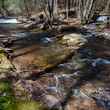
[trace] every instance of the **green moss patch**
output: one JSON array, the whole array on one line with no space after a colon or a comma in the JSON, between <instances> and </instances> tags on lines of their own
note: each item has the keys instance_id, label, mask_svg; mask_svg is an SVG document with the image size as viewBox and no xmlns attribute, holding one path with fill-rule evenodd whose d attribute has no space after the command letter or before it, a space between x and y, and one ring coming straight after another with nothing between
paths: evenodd
<instances>
[{"instance_id":1,"label":"green moss patch","mask_svg":"<svg viewBox=\"0 0 110 110\"><path fill-rule=\"evenodd\" d=\"M17 102L16 105L16 110L44 110L44 109L42 105L42 104L39 103L34 101L19 101L21 102Z\"/></svg>"}]
</instances>

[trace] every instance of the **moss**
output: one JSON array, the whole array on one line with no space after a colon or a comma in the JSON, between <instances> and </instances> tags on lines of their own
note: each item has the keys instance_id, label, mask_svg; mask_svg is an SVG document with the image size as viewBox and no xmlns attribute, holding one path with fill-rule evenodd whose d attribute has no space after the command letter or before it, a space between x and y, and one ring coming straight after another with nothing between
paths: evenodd
<instances>
[{"instance_id":1,"label":"moss","mask_svg":"<svg viewBox=\"0 0 110 110\"><path fill-rule=\"evenodd\" d=\"M0 84L0 110L44 110L44 108L41 103L34 101L32 100L30 101L26 100L28 101L22 101L18 100L20 101L16 100L16 99L13 94L13 92L11 88L11 83L8 81L1 81Z\"/></svg>"},{"instance_id":2,"label":"moss","mask_svg":"<svg viewBox=\"0 0 110 110\"><path fill-rule=\"evenodd\" d=\"M0 94L1 92L0 101L0 110L13 110L14 102L14 98L12 94L11 86L9 81L4 81L0 82Z\"/></svg>"},{"instance_id":3,"label":"moss","mask_svg":"<svg viewBox=\"0 0 110 110\"><path fill-rule=\"evenodd\" d=\"M42 106L43 105L38 102L32 101L20 101L16 103L16 110L44 110L44 107Z\"/></svg>"},{"instance_id":4,"label":"moss","mask_svg":"<svg viewBox=\"0 0 110 110\"><path fill-rule=\"evenodd\" d=\"M14 100L12 96L0 96L0 110L13 110L14 108L14 101L12 100Z\"/></svg>"},{"instance_id":5,"label":"moss","mask_svg":"<svg viewBox=\"0 0 110 110\"><path fill-rule=\"evenodd\" d=\"M0 85L0 91L2 91L7 90L8 86L8 84L6 83L1 82Z\"/></svg>"},{"instance_id":6,"label":"moss","mask_svg":"<svg viewBox=\"0 0 110 110\"><path fill-rule=\"evenodd\" d=\"M9 82L0 82L0 92L8 92L8 94L11 90Z\"/></svg>"}]
</instances>

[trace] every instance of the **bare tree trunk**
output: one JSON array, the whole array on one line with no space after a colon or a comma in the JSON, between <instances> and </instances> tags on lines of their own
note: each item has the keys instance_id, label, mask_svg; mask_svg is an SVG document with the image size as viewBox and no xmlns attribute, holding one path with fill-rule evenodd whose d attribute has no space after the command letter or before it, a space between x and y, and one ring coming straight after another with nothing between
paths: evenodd
<instances>
[{"instance_id":1,"label":"bare tree trunk","mask_svg":"<svg viewBox=\"0 0 110 110\"><path fill-rule=\"evenodd\" d=\"M89 23L91 20L92 16L93 16L95 11L92 9L95 8L95 2L94 1L96 0L82 0L84 1L80 0L79 1L79 13L82 24Z\"/></svg>"},{"instance_id":2,"label":"bare tree trunk","mask_svg":"<svg viewBox=\"0 0 110 110\"><path fill-rule=\"evenodd\" d=\"M58 0L54 0L54 17L57 17L58 15Z\"/></svg>"},{"instance_id":3,"label":"bare tree trunk","mask_svg":"<svg viewBox=\"0 0 110 110\"><path fill-rule=\"evenodd\" d=\"M30 12L27 2L29 1L25 0L24 0L24 4L26 13L27 14L27 18L30 18L31 15Z\"/></svg>"},{"instance_id":4,"label":"bare tree trunk","mask_svg":"<svg viewBox=\"0 0 110 110\"><path fill-rule=\"evenodd\" d=\"M66 0L66 19L70 18L69 17L69 4L68 6L69 2L70 1Z\"/></svg>"},{"instance_id":5,"label":"bare tree trunk","mask_svg":"<svg viewBox=\"0 0 110 110\"><path fill-rule=\"evenodd\" d=\"M110 15L110 0L108 0L106 10L107 14ZM110 28L110 16L108 16L107 19L107 27Z\"/></svg>"}]
</instances>

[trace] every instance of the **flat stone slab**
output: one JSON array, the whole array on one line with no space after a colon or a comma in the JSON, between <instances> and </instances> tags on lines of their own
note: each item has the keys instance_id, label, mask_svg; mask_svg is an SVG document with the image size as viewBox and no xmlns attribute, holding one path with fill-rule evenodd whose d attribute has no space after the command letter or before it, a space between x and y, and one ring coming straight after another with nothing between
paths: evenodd
<instances>
[{"instance_id":1,"label":"flat stone slab","mask_svg":"<svg viewBox=\"0 0 110 110\"><path fill-rule=\"evenodd\" d=\"M80 35L78 34L69 34L67 35L66 35L59 40L59 39L54 42L45 45L40 42L40 43L34 40L34 43L32 43L31 38L30 36L31 46L30 44L28 45L29 42L25 42L25 41L19 44L17 44L21 46L21 48L15 49L14 54L15 57L14 58L12 62L19 73L20 72L25 71L29 71L33 72L38 73L52 67L56 66L61 63L66 59L79 48L83 45L84 45L86 40Z\"/></svg>"}]
</instances>

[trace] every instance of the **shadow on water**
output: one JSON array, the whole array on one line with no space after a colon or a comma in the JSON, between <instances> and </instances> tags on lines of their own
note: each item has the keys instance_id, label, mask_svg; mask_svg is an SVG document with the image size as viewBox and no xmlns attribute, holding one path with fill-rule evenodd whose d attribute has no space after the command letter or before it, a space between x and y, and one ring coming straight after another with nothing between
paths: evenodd
<instances>
[{"instance_id":1,"label":"shadow on water","mask_svg":"<svg viewBox=\"0 0 110 110\"><path fill-rule=\"evenodd\" d=\"M51 37L52 35L51 34L47 32L37 33L32 33L28 32L28 34L26 31L26 36L20 38L18 37L15 41L14 39L13 48L15 49L19 49L31 46L37 44L35 45L39 44L42 44L41 40L46 37ZM18 34L19 34L19 33L18 32Z\"/></svg>"}]
</instances>

